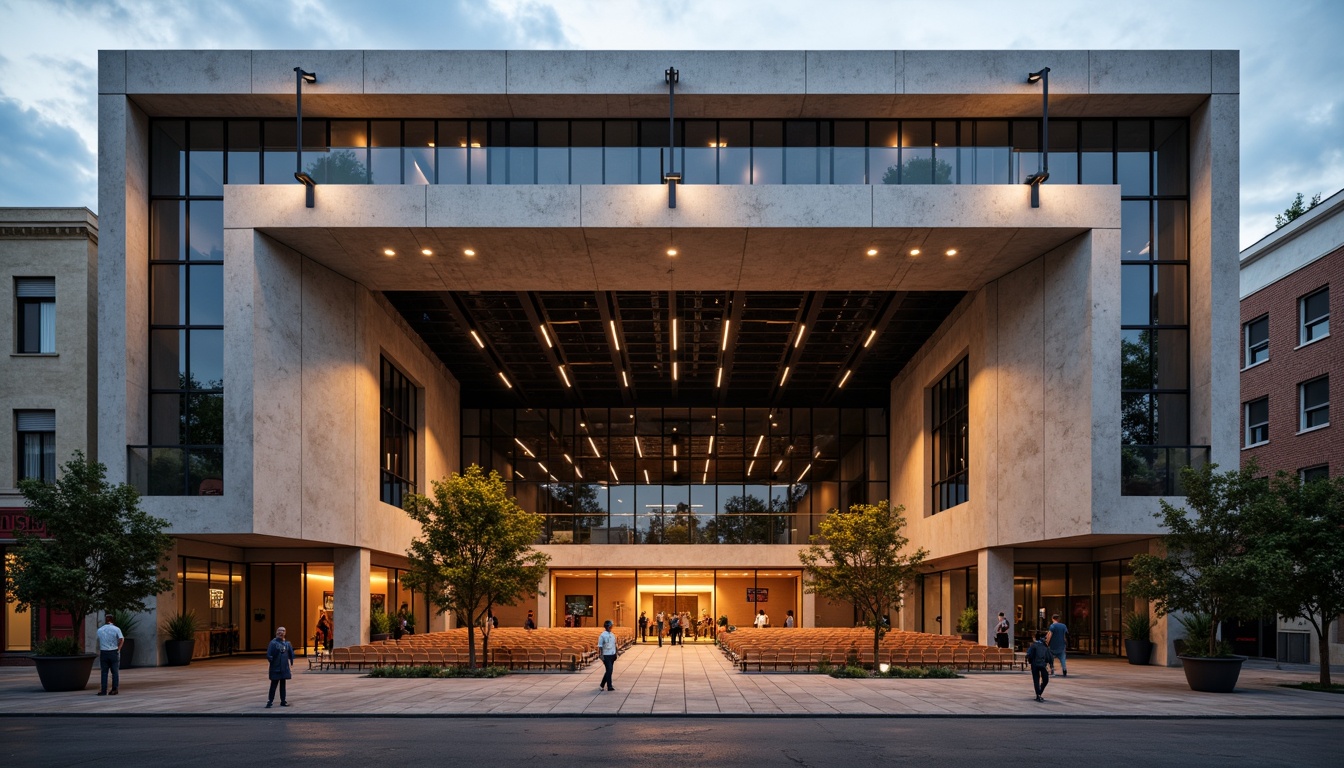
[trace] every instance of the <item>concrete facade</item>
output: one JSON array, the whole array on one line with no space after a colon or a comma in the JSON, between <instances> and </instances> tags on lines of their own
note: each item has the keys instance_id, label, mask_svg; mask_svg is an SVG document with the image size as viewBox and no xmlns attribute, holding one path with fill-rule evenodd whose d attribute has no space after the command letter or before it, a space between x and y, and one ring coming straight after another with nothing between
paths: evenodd
<instances>
[{"instance_id":1,"label":"concrete facade","mask_svg":"<svg viewBox=\"0 0 1344 768\"><path fill-rule=\"evenodd\" d=\"M858 290L958 290L968 295L890 386L890 499L906 506L911 544L930 549L932 568L978 565L981 639L992 637L992 616L1013 600L1013 563L1053 555L1084 563L1145 550L1155 533L1156 498L1122 495L1120 471L1120 192L1114 185L1045 186L1034 209L1025 185L889 186L683 186L672 210L660 185L318 186L310 209L297 185L229 185L224 188L225 490L223 496L147 497L146 508L171 520L181 554L249 562L273 561L281 551L307 548L335 566L338 644L366 638L369 567L398 565L414 530L402 512L378 501L378 364L387 356L420 387L418 478L437 478L457 469L461 393L450 362L438 360L380 296L388 290L498 291L666 289L668 265L652 255L675 243L677 289L765 291ZM100 206L105 224L99 274L99 451L114 477L127 471L127 446L146 443L149 121L165 117L290 117L296 64L320 75L303 93L306 117L665 118L667 65L680 68L677 118L1036 118L1041 108L1039 87L1024 82L1027 71L1051 66L1051 118L1133 116L1189 119L1190 440L1226 464L1237 454L1229 353L1238 346L1231 302L1236 290L1238 58L1226 51L786 52L105 51L100 53ZM971 464L971 501L935 515L930 502L927 387L966 353L970 360ZM797 568L797 546L545 546L554 567ZM808 596L801 605L805 625L831 611ZM540 622L552 620L545 600L536 606Z\"/></svg>"}]
</instances>

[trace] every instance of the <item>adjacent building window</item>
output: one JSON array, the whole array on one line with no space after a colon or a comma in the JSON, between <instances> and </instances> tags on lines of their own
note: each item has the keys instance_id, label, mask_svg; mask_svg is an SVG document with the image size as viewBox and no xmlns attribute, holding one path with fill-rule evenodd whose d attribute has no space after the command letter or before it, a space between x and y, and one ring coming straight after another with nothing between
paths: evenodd
<instances>
[{"instance_id":1,"label":"adjacent building window","mask_svg":"<svg viewBox=\"0 0 1344 768\"><path fill-rule=\"evenodd\" d=\"M380 454L382 458L381 475L381 501L400 507L406 494L416 492L416 437L417 391L413 384L385 358L381 360L381 431Z\"/></svg>"},{"instance_id":2,"label":"adjacent building window","mask_svg":"<svg viewBox=\"0 0 1344 768\"><path fill-rule=\"evenodd\" d=\"M1300 480L1303 484L1312 482L1316 480L1324 480L1329 478L1328 465L1324 464L1316 466L1300 469L1299 474Z\"/></svg>"},{"instance_id":3,"label":"adjacent building window","mask_svg":"<svg viewBox=\"0 0 1344 768\"><path fill-rule=\"evenodd\" d=\"M15 278L15 287L17 302L16 322L18 335L17 352L27 354L49 354L55 352L55 280L51 277Z\"/></svg>"},{"instance_id":4,"label":"adjacent building window","mask_svg":"<svg viewBox=\"0 0 1344 768\"><path fill-rule=\"evenodd\" d=\"M1327 336L1329 332L1329 289L1326 287L1299 300L1300 334L1300 344L1305 344Z\"/></svg>"},{"instance_id":5,"label":"adjacent building window","mask_svg":"<svg viewBox=\"0 0 1344 768\"><path fill-rule=\"evenodd\" d=\"M1244 366L1249 367L1269 359L1269 318L1267 314L1244 325Z\"/></svg>"},{"instance_id":6,"label":"adjacent building window","mask_svg":"<svg viewBox=\"0 0 1344 768\"><path fill-rule=\"evenodd\" d=\"M1300 429L1305 430L1326 426L1329 422L1328 376L1324 376L1299 385L1300 419Z\"/></svg>"},{"instance_id":7,"label":"adjacent building window","mask_svg":"<svg viewBox=\"0 0 1344 768\"><path fill-rule=\"evenodd\" d=\"M932 422L933 488L933 509L935 513L968 501L968 358L962 358L944 377L931 388Z\"/></svg>"},{"instance_id":8,"label":"adjacent building window","mask_svg":"<svg viewBox=\"0 0 1344 768\"><path fill-rule=\"evenodd\" d=\"M1244 410L1245 432L1244 445L1248 447L1262 443L1267 442L1269 438L1268 431L1268 397L1245 403Z\"/></svg>"},{"instance_id":9,"label":"adjacent building window","mask_svg":"<svg viewBox=\"0 0 1344 768\"><path fill-rule=\"evenodd\" d=\"M51 410L21 410L15 412L19 462L17 479L34 479L46 482L54 482L56 478L55 445L55 412Z\"/></svg>"}]
</instances>

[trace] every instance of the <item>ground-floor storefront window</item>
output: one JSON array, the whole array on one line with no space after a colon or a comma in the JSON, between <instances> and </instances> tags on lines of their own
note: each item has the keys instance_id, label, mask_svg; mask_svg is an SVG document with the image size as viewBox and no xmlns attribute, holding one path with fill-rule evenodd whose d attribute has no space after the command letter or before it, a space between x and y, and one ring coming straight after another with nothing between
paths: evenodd
<instances>
[{"instance_id":1,"label":"ground-floor storefront window","mask_svg":"<svg viewBox=\"0 0 1344 768\"><path fill-rule=\"evenodd\" d=\"M1128 558L1086 563L1016 563L1014 574L1014 641L1019 648L1026 648L1036 631L1047 631L1053 615L1058 614L1068 630L1068 652L1124 655L1122 630L1124 614L1134 611L1147 613L1148 607L1144 601L1129 598L1125 594L1131 575Z\"/></svg>"}]
</instances>

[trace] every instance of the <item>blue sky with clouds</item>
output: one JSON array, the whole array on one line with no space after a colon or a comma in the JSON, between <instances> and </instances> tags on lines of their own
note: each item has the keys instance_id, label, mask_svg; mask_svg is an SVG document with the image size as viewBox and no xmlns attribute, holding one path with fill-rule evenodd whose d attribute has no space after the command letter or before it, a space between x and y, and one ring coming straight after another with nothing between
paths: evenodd
<instances>
[{"instance_id":1,"label":"blue sky with clouds","mask_svg":"<svg viewBox=\"0 0 1344 768\"><path fill-rule=\"evenodd\" d=\"M771 0L439 0L432 2L345 0L0 0L0 206L88 206L96 211L96 62L98 49L162 48L565 49L1085 49L1224 48L1241 50L1241 245L1247 246L1273 229L1273 218L1297 193L1329 195L1344 186L1344 58L1337 55L1344 35L1344 0L1314 0L1274 3L1263 0L1129 0L1125 2L963 0L931 3L926 0Z\"/></svg>"}]
</instances>

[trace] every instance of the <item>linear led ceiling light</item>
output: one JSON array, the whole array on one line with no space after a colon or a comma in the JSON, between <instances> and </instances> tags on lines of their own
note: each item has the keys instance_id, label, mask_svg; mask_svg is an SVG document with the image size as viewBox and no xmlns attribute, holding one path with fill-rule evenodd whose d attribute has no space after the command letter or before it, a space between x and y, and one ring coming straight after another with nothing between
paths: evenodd
<instances>
[{"instance_id":1,"label":"linear led ceiling light","mask_svg":"<svg viewBox=\"0 0 1344 768\"><path fill-rule=\"evenodd\" d=\"M317 78L315 73L305 71L300 67L295 67L294 71L296 75L296 170L294 176L298 181L305 185L305 204L307 208L315 208L315 181L302 167L303 134L302 129L302 87L305 82L311 84L316 83Z\"/></svg>"},{"instance_id":2,"label":"linear led ceiling light","mask_svg":"<svg viewBox=\"0 0 1344 768\"><path fill-rule=\"evenodd\" d=\"M1025 183L1031 186L1031 208L1040 208L1039 188L1049 177L1048 166L1049 144L1048 121L1048 76L1050 71L1050 67L1045 67L1040 70L1029 74L1027 80L1030 85L1040 81L1042 85L1043 108L1041 156L1041 170L1027 177Z\"/></svg>"}]
</instances>

